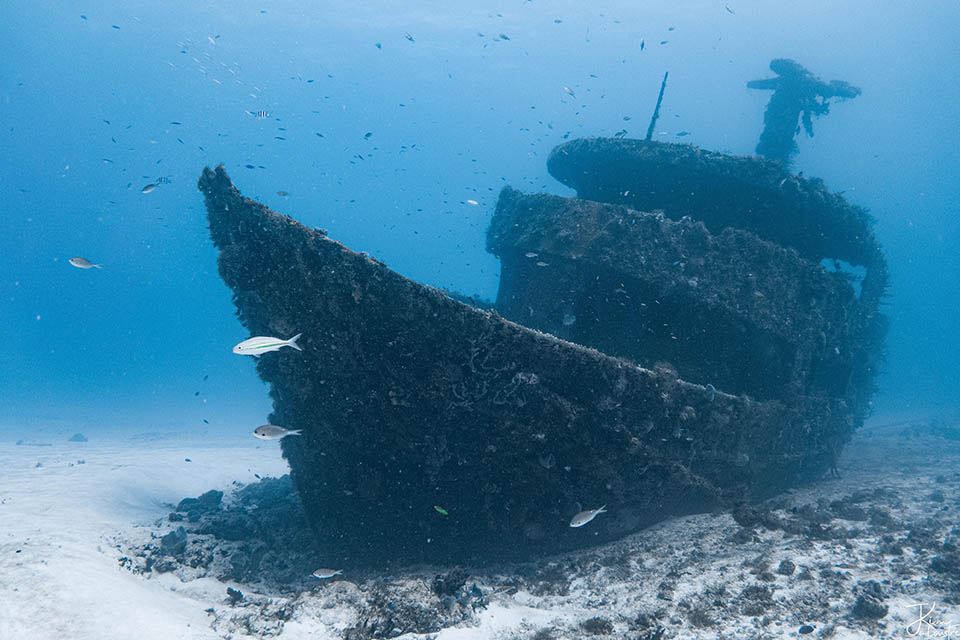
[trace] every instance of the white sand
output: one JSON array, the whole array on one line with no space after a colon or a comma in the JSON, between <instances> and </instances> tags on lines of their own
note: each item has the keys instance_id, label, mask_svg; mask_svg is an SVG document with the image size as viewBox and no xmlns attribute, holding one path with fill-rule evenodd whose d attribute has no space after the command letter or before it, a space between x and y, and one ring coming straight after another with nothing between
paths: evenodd
<instances>
[{"instance_id":1,"label":"white sand","mask_svg":"<svg viewBox=\"0 0 960 640\"><path fill-rule=\"evenodd\" d=\"M17 640L138 638L142 640L218 638L204 609L223 598L224 588L220 583L180 585L175 578L146 579L118 566L121 554L112 542L117 535L135 535L137 525L143 526L165 516L182 497L198 495L212 488L229 489L232 481L255 481L253 474L280 475L287 471L277 446L266 446L251 438L251 443L214 448L199 442L193 446L165 441L121 441L70 443L63 437L51 447L17 446L9 442L0 444L0 567L0 638Z\"/></svg>"}]
</instances>

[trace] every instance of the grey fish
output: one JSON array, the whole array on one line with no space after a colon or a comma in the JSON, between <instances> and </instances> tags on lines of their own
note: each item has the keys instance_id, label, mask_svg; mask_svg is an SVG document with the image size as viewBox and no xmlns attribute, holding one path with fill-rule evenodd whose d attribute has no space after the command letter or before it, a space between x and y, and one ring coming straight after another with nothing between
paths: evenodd
<instances>
[{"instance_id":1,"label":"grey fish","mask_svg":"<svg viewBox=\"0 0 960 640\"><path fill-rule=\"evenodd\" d=\"M321 568L313 572L312 576L318 579L327 579L333 577L337 575L342 575L342 570L334 570L325 568Z\"/></svg>"},{"instance_id":2,"label":"grey fish","mask_svg":"<svg viewBox=\"0 0 960 640\"><path fill-rule=\"evenodd\" d=\"M157 188L156 184L151 183L146 185L140 191L144 194L148 194L152 192Z\"/></svg>"},{"instance_id":3,"label":"grey fish","mask_svg":"<svg viewBox=\"0 0 960 640\"><path fill-rule=\"evenodd\" d=\"M593 520L598 515L602 513L608 513L605 509L606 505L604 505L598 509L582 511L574 516L570 522L570 526L575 528L584 526Z\"/></svg>"},{"instance_id":4,"label":"grey fish","mask_svg":"<svg viewBox=\"0 0 960 640\"><path fill-rule=\"evenodd\" d=\"M261 336L253 337L238 344L233 349L233 353L258 357L263 353L276 351L285 346L291 347L299 351L303 351L297 344L297 340L303 335L299 333L288 340L283 340L279 338Z\"/></svg>"},{"instance_id":5,"label":"grey fish","mask_svg":"<svg viewBox=\"0 0 960 640\"><path fill-rule=\"evenodd\" d=\"M89 269L93 268L102 269L102 266L99 264L93 264L88 260L82 257L74 257L69 259L69 263L73 266L83 269Z\"/></svg>"},{"instance_id":6,"label":"grey fish","mask_svg":"<svg viewBox=\"0 0 960 640\"><path fill-rule=\"evenodd\" d=\"M278 440L290 435L301 435L301 429L292 430L279 426L267 424L257 427L253 432L255 437L266 440Z\"/></svg>"}]
</instances>

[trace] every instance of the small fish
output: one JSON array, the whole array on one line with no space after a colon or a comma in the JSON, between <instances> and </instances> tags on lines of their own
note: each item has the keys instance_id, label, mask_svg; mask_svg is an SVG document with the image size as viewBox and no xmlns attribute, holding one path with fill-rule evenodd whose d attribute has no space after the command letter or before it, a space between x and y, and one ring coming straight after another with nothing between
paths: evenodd
<instances>
[{"instance_id":1,"label":"small fish","mask_svg":"<svg viewBox=\"0 0 960 640\"><path fill-rule=\"evenodd\" d=\"M597 515L608 512L605 510L606 504L598 509L588 510L577 513L570 522L570 527L578 528L590 523Z\"/></svg>"},{"instance_id":2,"label":"small fish","mask_svg":"<svg viewBox=\"0 0 960 640\"><path fill-rule=\"evenodd\" d=\"M156 184L151 183L142 187L141 192L144 194L148 194L152 192L156 189L158 185Z\"/></svg>"},{"instance_id":3,"label":"small fish","mask_svg":"<svg viewBox=\"0 0 960 640\"><path fill-rule=\"evenodd\" d=\"M733 15L735 15L735 12L732 7L728 4L726 4L725 7L724 7L727 12Z\"/></svg>"},{"instance_id":4,"label":"small fish","mask_svg":"<svg viewBox=\"0 0 960 640\"><path fill-rule=\"evenodd\" d=\"M248 114L257 119L265 119L269 117L269 112L262 110L260 110L255 112L247 111Z\"/></svg>"},{"instance_id":5,"label":"small fish","mask_svg":"<svg viewBox=\"0 0 960 640\"><path fill-rule=\"evenodd\" d=\"M256 437L265 440L278 440L290 435L301 435L301 429L291 430L279 426L266 424L258 427L253 432Z\"/></svg>"},{"instance_id":6,"label":"small fish","mask_svg":"<svg viewBox=\"0 0 960 640\"><path fill-rule=\"evenodd\" d=\"M299 333L288 340L284 340L274 337L269 337L261 336L253 337L238 344L233 349L233 354L250 355L257 357L264 353L278 350L283 347L288 346L300 351L303 351L297 344L297 340L303 335Z\"/></svg>"},{"instance_id":7,"label":"small fish","mask_svg":"<svg viewBox=\"0 0 960 640\"><path fill-rule=\"evenodd\" d=\"M434 508L437 512L443 515L449 515L447 511L441 507L435 505Z\"/></svg>"},{"instance_id":8,"label":"small fish","mask_svg":"<svg viewBox=\"0 0 960 640\"><path fill-rule=\"evenodd\" d=\"M472 199L469 199L465 202L468 204L476 206L479 204L478 202Z\"/></svg>"},{"instance_id":9,"label":"small fish","mask_svg":"<svg viewBox=\"0 0 960 640\"><path fill-rule=\"evenodd\" d=\"M411 42L415 42L414 38L408 33L406 33L404 37L405 37L405 39Z\"/></svg>"},{"instance_id":10,"label":"small fish","mask_svg":"<svg viewBox=\"0 0 960 640\"><path fill-rule=\"evenodd\" d=\"M508 36L502 33L500 33L499 36L502 40L509 41L510 39Z\"/></svg>"},{"instance_id":11,"label":"small fish","mask_svg":"<svg viewBox=\"0 0 960 640\"><path fill-rule=\"evenodd\" d=\"M640 48L641 51L643 51L645 47L645 43L643 39L641 39Z\"/></svg>"},{"instance_id":12,"label":"small fish","mask_svg":"<svg viewBox=\"0 0 960 640\"><path fill-rule=\"evenodd\" d=\"M157 179L157 184L168 184L172 183L170 178L165 176L162 176Z\"/></svg>"},{"instance_id":13,"label":"small fish","mask_svg":"<svg viewBox=\"0 0 960 640\"><path fill-rule=\"evenodd\" d=\"M372 132L368 132L364 134L364 139L368 139L373 135Z\"/></svg>"},{"instance_id":14,"label":"small fish","mask_svg":"<svg viewBox=\"0 0 960 640\"><path fill-rule=\"evenodd\" d=\"M544 267L549 266L549 263L542 261L538 261L536 264L536 266L540 267Z\"/></svg>"},{"instance_id":15,"label":"small fish","mask_svg":"<svg viewBox=\"0 0 960 640\"><path fill-rule=\"evenodd\" d=\"M318 579L326 579L331 578L337 575L342 575L342 570L334 570L325 568L321 568L310 574L314 577Z\"/></svg>"},{"instance_id":16,"label":"small fish","mask_svg":"<svg viewBox=\"0 0 960 640\"><path fill-rule=\"evenodd\" d=\"M681 131L676 134L676 137L682 137L691 135L690 132L686 131Z\"/></svg>"},{"instance_id":17,"label":"small fish","mask_svg":"<svg viewBox=\"0 0 960 640\"><path fill-rule=\"evenodd\" d=\"M72 266L83 269L89 269L93 268L102 269L102 266L99 264L93 264L88 260L82 257L73 257L68 261Z\"/></svg>"},{"instance_id":18,"label":"small fish","mask_svg":"<svg viewBox=\"0 0 960 640\"><path fill-rule=\"evenodd\" d=\"M538 257L538 254L533 252L529 252L525 254L526 259L527 258L534 258Z\"/></svg>"},{"instance_id":19,"label":"small fish","mask_svg":"<svg viewBox=\"0 0 960 640\"><path fill-rule=\"evenodd\" d=\"M284 197L289 196L289 193L283 190L279 190L275 193L279 196Z\"/></svg>"},{"instance_id":20,"label":"small fish","mask_svg":"<svg viewBox=\"0 0 960 640\"><path fill-rule=\"evenodd\" d=\"M202 419L202 420L205 424L209 424L209 421L206 419Z\"/></svg>"},{"instance_id":21,"label":"small fish","mask_svg":"<svg viewBox=\"0 0 960 640\"><path fill-rule=\"evenodd\" d=\"M572 97L576 98L574 91L570 88L566 86L562 86L562 90L566 93Z\"/></svg>"},{"instance_id":22,"label":"small fish","mask_svg":"<svg viewBox=\"0 0 960 640\"><path fill-rule=\"evenodd\" d=\"M376 42L378 43L375 43L375 47L378 49L382 49L382 44L380 42Z\"/></svg>"}]
</instances>

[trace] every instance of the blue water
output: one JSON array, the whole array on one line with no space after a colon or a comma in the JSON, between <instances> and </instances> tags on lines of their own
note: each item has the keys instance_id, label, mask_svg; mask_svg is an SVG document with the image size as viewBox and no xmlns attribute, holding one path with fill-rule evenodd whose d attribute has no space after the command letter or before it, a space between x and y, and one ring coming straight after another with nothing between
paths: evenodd
<instances>
[{"instance_id":1,"label":"blue water","mask_svg":"<svg viewBox=\"0 0 960 640\"><path fill-rule=\"evenodd\" d=\"M194 2L4 0L0 5L0 99L2 105L0 330L4 339L0 426L18 437L52 421L80 431L147 423L173 429L243 432L264 421L271 405L249 359L233 355L230 347L248 336L234 316L230 293L219 278L196 180L203 166L223 163L243 193L370 254L415 280L493 299L497 291L499 263L484 250L486 228L501 186L574 195L546 174L546 155L565 136L644 135L664 71L671 72L655 137L737 154L753 153L769 93L745 89L747 81L768 77L771 58L792 57L824 79L845 79L864 91L814 123L815 138L800 137L795 167L872 211L890 263L888 358L874 406L879 417L960 407L960 258L955 245L960 236L960 129L956 125L959 4L952 2L808 2L786 3L724 1L654 2L309 2L285 0ZM79 270L66 263L74 255L103 264L103 270ZM147 195L140 188L162 177L171 180Z\"/></svg>"}]
</instances>

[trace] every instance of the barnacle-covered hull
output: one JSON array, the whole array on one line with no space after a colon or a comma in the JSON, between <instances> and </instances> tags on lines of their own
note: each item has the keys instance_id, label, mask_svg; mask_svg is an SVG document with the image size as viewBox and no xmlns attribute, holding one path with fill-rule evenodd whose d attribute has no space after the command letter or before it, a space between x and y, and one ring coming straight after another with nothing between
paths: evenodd
<instances>
[{"instance_id":1,"label":"barnacle-covered hull","mask_svg":"<svg viewBox=\"0 0 960 640\"><path fill-rule=\"evenodd\" d=\"M578 202L599 202L639 211L655 211L680 225L670 230L631 235L632 244L620 240L616 250L596 240L584 262L599 264L611 261L606 254L616 254L615 267L625 266L656 291L681 298L681 304L667 304L671 323L709 307L709 312L687 326L686 339L716 323L746 327L738 339L750 348L737 356L737 369L761 374L735 389L757 397L776 397L791 404L796 395L818 395L831 398L856 428L869 412L887 325L880 309L887 287L887 264L867 212L826 189L822 180L790 174L780 163L755 156L731 156L688 145L626 139L592 138L572 140L556 147L548 157L548 170L557 180L577 190ZM567 220L552 232L534 231L539 222L524 214L493 225L488 246L497 253L517 255L514 239L528 241L537 237L564 251L560 240L570 236L578 221ZM702 355L695 349L650 349L645 356L687 361L677 365L682 378L698 379L706 363L717 376L729 376L722 363L710 359L711 347ZM840 260L863 270L857 293L843 283L845 271L828 275L820 266L824 260L837 265ZM503 279L509 286L521 279L510 272ZM618 345L604 352L624 355ZM518 228L506 233L507 225L521 222ZM691 293L690 281L704 286ZM513 295L501 287L500 298ZM629 332L615 332L620 342ZM766 365L750 362L760 356Z\"/></svg>"},{"instance_id":2,"label":"barnacle-covered hull","mask_svg":"<svg viewBox=\"0 0 960 640\"><path fill-rule=\"evenodd\" d=\"M672 515L698 511L776 492L828 469L856 421L840 396L798 393L754 399L743 393L733 395L706 378L687 383L672 366L639 366L634 359L616 357L510 321L494 311L478 309L394 273L382 264L241 196L222 169L205 170L199 183L206 199L211 235L219 251L219 271L233 293L239 317L252 335L302 335L302 353L287 349L261 356L256 365L275 402L271 422L304 432L281 443L319 548L331 567L441 561L521 559L577 548L616 538ZM609 511L581 529L567 526L574 512L607 504Z\"/></svg>"},{"instance_id":3,"label":"barnacle-covered hull","mask_svg":"<svg viewBox=\"0 0 960 640\"><path fill-rule=\"evenodd\" d=\"M529 326L651 368L661 361L679 370L684 379L760 399L785 399L795 395L846 394L852 362L847 317L853 313L857 298L846 279L748 231L729 228L714 235L702 223L686 217L674 222L661 213L645 213L620 205L540 194L527 196L508 187L503 189L488 234L488 249L501 259L503 276L496 307L501 314Z\"/></svg>"}]
</instances>

